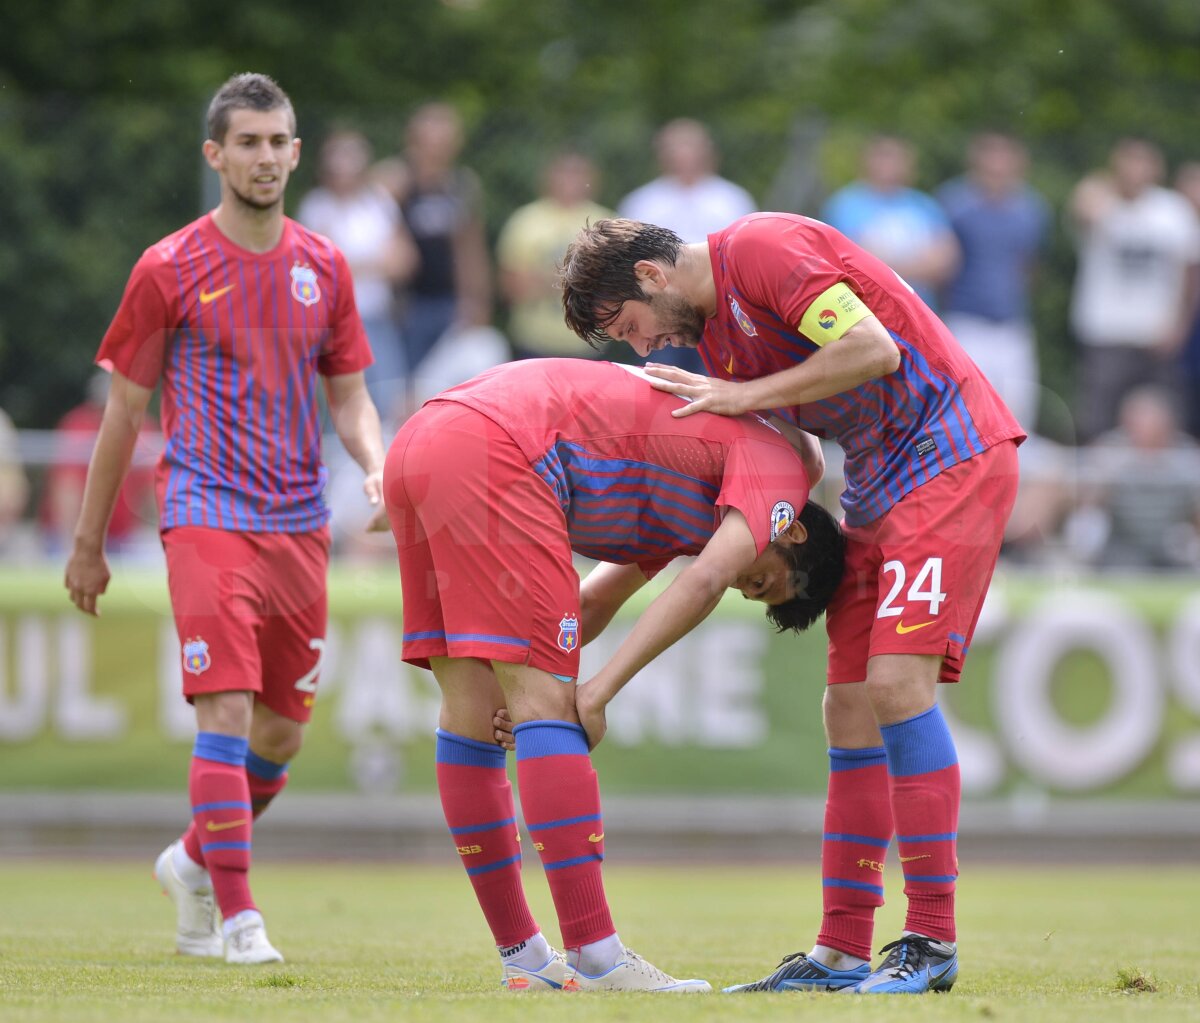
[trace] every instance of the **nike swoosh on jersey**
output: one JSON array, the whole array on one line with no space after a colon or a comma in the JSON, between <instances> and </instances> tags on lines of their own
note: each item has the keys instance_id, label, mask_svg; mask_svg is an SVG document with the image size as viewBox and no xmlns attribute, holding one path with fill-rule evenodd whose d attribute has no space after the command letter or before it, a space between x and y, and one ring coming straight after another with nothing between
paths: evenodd
<instances>
[{"instance_id":1,"label":"nike swoosh on jersey","mask_svg":"<svg viewBox=\"0 0 1200 1023\"><path fill-rule=\"evenodd\" d=\"M901 635L909 633L933 624L933 621L928 621L910 626L905 626L902 621L898 621L896 628L896 632Z\"/></svg>"},{"instance_id":2,"label":"nike swoosh on jersey","mask_svg":"<svg viewBox=\"0 0 1200 1023\"><path fill-rule=\"evenodd\" d=\"M597 843L604 839L604 833L597 835L595 833L591 833L588 837L588 841L592 843Z\"/></svg>"},{"instance_id":3,"label":"nike swoosh on jersey","mask_svg":"<svg viewBox=\"0 0 1200 1023\"><path fill-rule=\"evenodd\" d=\"M199 300L201 304L208 304L216 299L233 290L237 285L232 284L212 291L201 290L199 294Z\"/></svg>"}]
</instances>

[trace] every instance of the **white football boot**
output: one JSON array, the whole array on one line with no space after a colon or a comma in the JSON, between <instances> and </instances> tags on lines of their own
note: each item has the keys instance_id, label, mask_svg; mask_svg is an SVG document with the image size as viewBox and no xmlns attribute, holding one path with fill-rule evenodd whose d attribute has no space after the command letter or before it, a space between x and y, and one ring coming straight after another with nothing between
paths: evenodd
<instances>
[{"instance_id":1,"label":"white football boot","mask_svg":"<svg viewBox=\"0 0 1200 1023\"><path fill-rule=\"evenodd\" d=\"M224 943L220 927L220 918L216 909L211 881L193 891L180 878L174 866L175 848L181 844L177 839L157 857L154 874L163 891L175 904L177 917L176 946L178 954L201 957L221 957L224 953Z\"/></svg>"}]
</instances>

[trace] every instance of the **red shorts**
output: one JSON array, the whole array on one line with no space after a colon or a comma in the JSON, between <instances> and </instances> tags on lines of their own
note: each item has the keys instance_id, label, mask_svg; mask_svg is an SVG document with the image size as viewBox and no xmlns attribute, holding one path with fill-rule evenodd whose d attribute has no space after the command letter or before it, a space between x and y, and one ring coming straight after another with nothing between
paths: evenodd
<instances>
[{"instance_id":1,"label":"red shorts","mask_svg":"<svg viewBox=\"0 0 1200 1023\"><path fill-rule=\"evenodd\" d=\"M431 657L474 658L530 665L565 678L576 678L579 664L579 577L574 569L565 516L549 486L537 475L511 436L483 414L452 401L427 404L405 423L390 447L384 473L385 500L398 550L403 596L403 660L427 668Z\"/></svg>"},{"instance_id":2,"label":"red shorts","mask_svg":"<svg viewBox=\"0 0 1200 1023\"><path fill-rule=\"evenodd\" d=\"M994 569L1006 524L1017 494L1017 445L1006 441L954 466L908 494L879 519L862 527L843 527L847 537L846 574L827 611L829 643L828 684L865 681L869 657L882 654L938 654L944 657L939 680L957 683Z\"/></svg>"},{"instance_id":3,"label":"red shorts","mask_svg":"<svg viewBox=\"0 0 1200 1023\"><path fill-rule=\"evenodd\" d=\"M306 533L243 533L189 526L172 528L163 533L171 600L183 657L183 693L190 700L199 694L251 690L266 707L291 720L307 722L311 716L325 643L327 616L326 573L331 539L328 528Z\"/></svg>"}]
</instances>

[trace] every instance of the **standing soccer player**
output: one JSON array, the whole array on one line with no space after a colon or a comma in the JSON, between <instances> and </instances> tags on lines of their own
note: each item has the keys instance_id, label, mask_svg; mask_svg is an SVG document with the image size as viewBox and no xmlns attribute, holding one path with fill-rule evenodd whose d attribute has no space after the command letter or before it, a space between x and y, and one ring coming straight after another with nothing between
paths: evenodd
<instances>
[{"instance_id":1,"label":"standing soccer player","mask_svg":"<svg viewBox=\"0 0 1200 1023\"><path fill-rule=\"evenodd\" d=\"M372 358L355 304L347 263L332 243L282 215L285 186L301 155L291 101L273 80L258 73L229 78L210 103L203 154L222 182L218 208L149 248L136 265L96 360L112 368L113 382L88 473L83 505L64 582L79 609L93 615L111 577L103 549L106 530L153 388L162 380L162 422L167 444L156 471L158 505L173 612L182 649L183 693L194 706L198 726L188 782L193 818L184 835L158 856L155 876L177 907L177 951L240 963L279 962L249 888L252 822L284 787L315 698L326 630L329 514L322 497L327 473L321 462L317 378L322 377L336 433L365 472L364 492L374 505L381 501L383 454L379 419L362 379Z\"/></svg>"},{"instance_id":2,"label":"standing soccer player","mask_svg":"<svg viewBox=\"0 0 1200 1023\"><path fill-rule=\"evenodd\" d=\"M807 501L809 485L800 457L784 437L757 418L671 417L681 400L653 389L640 370L576 359L541 359L500 366L434 398L406 423L390 446L385 472L386 502L398 548L403 591L404 660L432 670L443 694L436 748L438 785L446 820L500 954L508 989L708 991L704 980L678 981L626 949L617 935L601 880L604 838L598 782L588 752L605 734L605 706L637 671L706 617L731 585L769 603L768 616L781 628L804 629L820 615L842 576L843 539L829 512ZM508 711L525 823L546 872L568 958L550 947L525 902L513 796L492 720L497 707ZM576 689L580 647L604 629L622 603L670 559L697 556L648 607L611 659L586 685ZM581 584L572 564L572 550L603 562Z\"/></svg>"},{"instance_id":3,"label":"standing soccer player","mask_svg":"<svg viewBox=\"0 0 1200 1023\"><path fill-rule=\"evenodd\" d=\"M788 956L772 975L736 990L853 989L864 994L950 989L958 972L955 924L956 834L961 789L956 749L936 701L936 683L958 681L1016 493L1018 424L942 323L889 267L822 222L790 214L766 213L746 216L699 244L685 245L671 231L631 220L601 220L583 231L567 253L562 272L567 323L587 341L624 340L643 357L666 346L698 347L711 378L668 367L650 368L657 386L693 400L674 415L773 409L813 434L835 439L845 451L846 575L828 610L829 660L824 716L831 760L822 856L824 918L812 952ZM895 835L909 904L905 928L875 972L869 970L875 908L883 903L883 860Z\"/></svg>"}]
</instances>

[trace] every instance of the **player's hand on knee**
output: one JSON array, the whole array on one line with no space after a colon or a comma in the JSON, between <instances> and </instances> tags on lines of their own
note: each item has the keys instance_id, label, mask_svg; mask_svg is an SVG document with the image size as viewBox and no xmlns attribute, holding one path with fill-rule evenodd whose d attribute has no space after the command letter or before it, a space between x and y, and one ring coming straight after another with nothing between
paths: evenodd
<instances>
[{"instance_id":1,"label":"player's hand on knee","mask_svg":"<svg viewBox=\"0 0 1200 1023\"><path fill-rule=\"evenodd\" d=\"M515 742L512 730L513 724L506 707L501 707L495 713L493 719L495 741L506 750L511 751L515 750Z\"/></svg>"},{"instance_id":2,"label":"player's hand on knee","mask_svg":"<svg viewBox=\"0 0 1200 1023\"><path fill-rule=\"evenodd\" d=\"M589 686L576 686L575 693L576 710L580 723L587 734L589 749L595 749L606 733L606 702L594 696L589 695Z\"/></svg>"}]
</instances>

